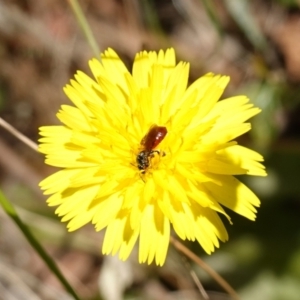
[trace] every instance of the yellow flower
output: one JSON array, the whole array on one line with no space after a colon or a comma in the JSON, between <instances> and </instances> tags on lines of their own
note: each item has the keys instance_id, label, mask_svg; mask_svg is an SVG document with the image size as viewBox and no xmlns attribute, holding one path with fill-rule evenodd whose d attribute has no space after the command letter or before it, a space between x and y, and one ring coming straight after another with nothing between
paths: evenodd
<instances>
[{"instance_id":1,"label":"yellow flower","mask_svg":"<svg viewBox=\"0 0 300 300\"><path fill-rule=\"evenodd\" d=\"M63 105L57 116L64 125L41 127L40 152L46 154L46 163L62 169L39 183L46 195L51 195L47 201L50 206L58 206L56 212L67 225L69 231L74 231L91 221L97 231L106 228L103 250L104 254L119 254L120 259L126 260L139 237L139 261L164 265L169 243L171 225L180 239L197 240L209 255L220 242L229 239L218 212L230 219L222 207L226 207L251 220L255 220L256 206L260 205L259 199L242 183L233 176L243 174L265 176L262 155L237 144L234 139L250 130L251 126L245 121L259 113L260 109L253 107L246 96L237 96L218 101L229 81L228 77L208 73L188 87L189 64L184 62L175 63L175 50L137 53L131 74L117 55L111 48L102 55L102 63L93 58L89 64L95 80L79 71L64 90L75 106ZM160 136L161 130L159 125L168 132Z\"/></svg>"}]
</instances>

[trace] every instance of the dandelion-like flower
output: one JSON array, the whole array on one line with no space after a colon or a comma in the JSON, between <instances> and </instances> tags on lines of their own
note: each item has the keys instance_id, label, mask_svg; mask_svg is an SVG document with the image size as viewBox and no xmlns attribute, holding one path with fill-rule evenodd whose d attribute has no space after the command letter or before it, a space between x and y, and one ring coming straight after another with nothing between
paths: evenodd
<instances>
[{"instance_id":1,"label":"dandelion-like flower","mask_svg":"<svg viewBox=\"0 0 300 300\"><path fill-rule=\"evenodd\" d=\"M218 214L223 214L230 220L223 206L251 220L255 219L256 208L261 203L253 192L233 176L243 174L265 176L262 155L237 144L234 139L250 130L251 126L246 121L261 111L254 107L246 96L237 96L218 101L229 81L228 77L208 73L188 86L189 64L184 62L175 63L175 51L141 52L136 55L131 74L117 55L111 48L102 54L102 63L93 58L89 64L95 80L79 71L64 90L75 106L63 105L57 116L64 125L41 127L40 152L46 154L46 163L62 169L42 181L39 186L50 196L47 201L50 206L58 206L56 213L67 226L71 232L91 222L97 231L107 228L102 250L104 254L118 254L121 260L127 259L139 238L139 261L164 265L169 243L171 225L180 239L197 240L209 255L219 244L219 240L226 241L229 237Z\"/></svg>"}]
</instances>

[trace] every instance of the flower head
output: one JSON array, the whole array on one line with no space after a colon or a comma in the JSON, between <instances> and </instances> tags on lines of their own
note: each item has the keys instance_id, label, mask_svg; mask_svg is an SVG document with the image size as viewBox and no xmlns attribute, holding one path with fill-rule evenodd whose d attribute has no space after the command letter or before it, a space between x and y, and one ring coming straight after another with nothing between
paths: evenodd
<instances>
[{"instance_id":1,"label":"flower head","mask_svg":"<svg viewBox=\"0 0 300 300\"><path fill-rule=\"evenodd\" d=\"M181 239L197 240L207 253L211 253L219 244L219 240L226 241L228 236L219 214L227 216L224 206L254 221L259 200L249 189L233 176L243 174L265 176L262 155L237 144L234 139L250 130L251 126L246 121L261 111L253 106L246 96L238 96L218 101L229 81L228 77L209 73L188 86L189 63L180 62L176 65L174 49L169 49L165 52L142 52L136 55L131 75L117 54L110 48L102 55L102 64L95 58L89 64L95 80L79 71L64 90L75 106L63 105L57 115L63 125L41 127L40 152L46 154L46 163L62 169L42 181L39 186L50 196L47 201L50 206L58 206L56 211L71 232L91 222L97 231L106 228L103 250L104 254L114 254L118 252L121 259L127 259L139 237L139 261L151 263L154 259L159 266L164 263L168 247L171 227Z\"/></svg>"}]
</instances>

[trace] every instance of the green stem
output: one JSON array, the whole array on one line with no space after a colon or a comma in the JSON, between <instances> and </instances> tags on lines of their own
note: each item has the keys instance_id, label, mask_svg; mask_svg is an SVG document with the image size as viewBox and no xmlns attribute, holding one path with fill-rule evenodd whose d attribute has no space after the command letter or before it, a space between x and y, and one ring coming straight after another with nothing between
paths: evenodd
<instances>
[{"instance_id":1,"label":"green stem","mask_svg":"<svg viewBox=\"0 0 300 300\"><path fill-rule=\"evenodd\" d=\"M57 266L55 262L47 253L41 245L35 238L31 233L27 226L22 222L14 208L10 202L6 198L0 189L0 203L7 214L16 224L25 236L27 240L40 256L45 263L61 283L65 288L76 300L80 300L79 296L78 296L69 283L65 278Z\"/></svg>"},{"instance_id":2,"label":"green stem","mask_svg":"<svg viewBox=\"0 0 300 300\"><path fill-rule=\"evenodd\" d=\"M82 30L94 54L97 58L101 60L100 51L99 47L92 32L91 28L88 23L86 18L77 0L68 0L73 11Z\"/></svg>"}]
</instances>

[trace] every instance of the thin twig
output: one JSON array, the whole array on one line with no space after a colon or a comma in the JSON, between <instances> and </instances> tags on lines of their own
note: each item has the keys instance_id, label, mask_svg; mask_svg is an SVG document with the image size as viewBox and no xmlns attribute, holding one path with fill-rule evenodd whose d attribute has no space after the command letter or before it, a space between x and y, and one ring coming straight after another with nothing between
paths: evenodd
<instances>
[{"instance_id":1,"label":"thin twig","mask_svg":"<svg viewBox=\"0 0 300 300\"><path fill-rule=\"evenodd\" d=\"M170 241L176 249L185 255L193 261L211 276L215 281L219 283L220 286L231 296L233 300L240 300L240 298L234 289L230 286L228 282L216 272L202 260L180 242L173 237L171 235Z\"/></svg>"},{"instance_id":2,"label":"thin twig","mask_svg":"<svg viewBox=\"0 0 300 300\"><path fill-rule=\"evenodd\" d=\"M193 269L192 268L190 263L187 259L187 257L182 255L182 258L184 263L189 271L191 276L199 291L203 299L208 300L209 300L209 297L204 288L201 282L197 276L197 275Z\"/></svg>"},{"instance_id":3,"label":"thin twig","mask_svg":"<svg viewBox=\"0 0 300 300\"><path fill-rule=\"evenodd\" d=\"M38 149L38 147L36 143L35 143L31 140L16 129L8 123L3 119L0 116L0 126L1 126L13 135L18 139L34 150L37 151Z\"/></svg>"}]
</instances>

